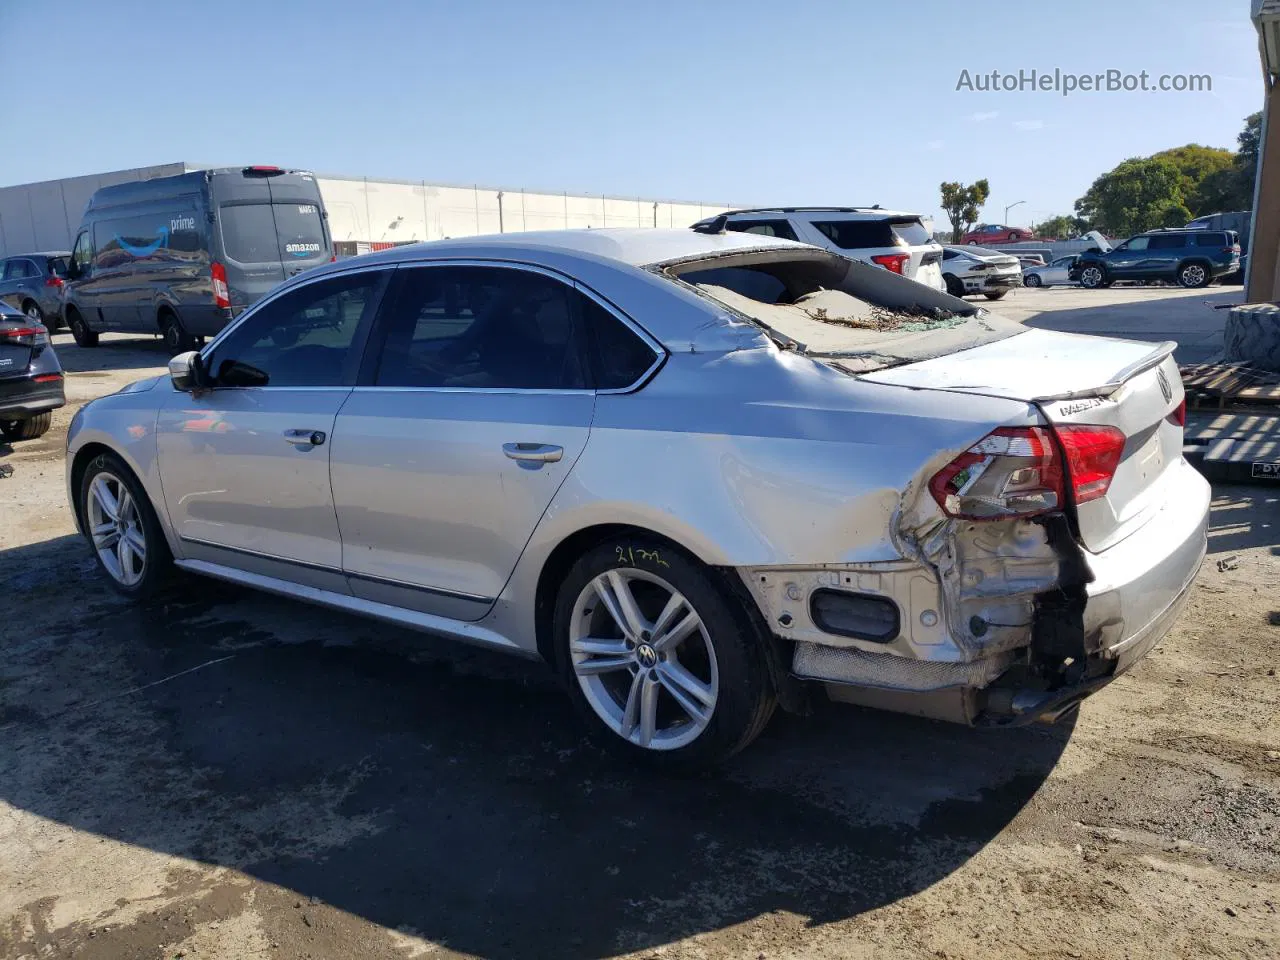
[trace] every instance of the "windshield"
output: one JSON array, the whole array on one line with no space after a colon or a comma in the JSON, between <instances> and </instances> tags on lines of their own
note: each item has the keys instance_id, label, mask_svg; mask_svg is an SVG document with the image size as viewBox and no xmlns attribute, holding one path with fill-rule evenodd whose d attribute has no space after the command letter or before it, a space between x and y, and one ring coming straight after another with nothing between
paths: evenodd
<instances>
[{"instance_id":1,"label":"windshield","mask_svg":"<svg viewBox=\"0 0 1280 960\"><path fill-rule=\"evenodd\" d=\"M702 295L768 331L775 339L811 356L841 361L838 365L856 373L938 357L1018 334L1025 328L918 283L830 254L763 251L669 265L661 272L692 286Z\"/></svg>"}]
</instances>

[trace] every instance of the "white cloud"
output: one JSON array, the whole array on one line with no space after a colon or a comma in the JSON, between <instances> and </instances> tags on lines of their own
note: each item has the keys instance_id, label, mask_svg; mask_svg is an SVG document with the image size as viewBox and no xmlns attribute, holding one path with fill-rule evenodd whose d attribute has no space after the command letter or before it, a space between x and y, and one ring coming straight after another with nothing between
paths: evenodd
<instances>
[{"instance_id":1,"label":"white cloud","mask_svg":"<svg viewBox=\"0 0 1280 960\"><path fill-rule=\"evenodd\" d=\"M1043 120L1024 120L1014 121L1013 125L1016 129L1024 131L1030 131L1042 129L1045 125Z\"/></svg>"},{"instance_id":2,"label":"white cloud","mask_svg":"<svg viewBox=\"0 0 1280 960\"><path fill-rule=\"evenodd\" d=\"M936 140L930 140L925 143L925 147L927 150L934 151L941 150L944 145L944 141L934 139Z\"/></svg>"},{"instance_id":3,"label":"white cloud","mask_svg":"<svg viewBox=\"0 0 1280 960\"><path fill-rule=\"evenodd\" d=\"M999 115L999 111L981 111L970 114L970 119L976 122L985 122L997 118Z\"/></svg>"}]
</instances>

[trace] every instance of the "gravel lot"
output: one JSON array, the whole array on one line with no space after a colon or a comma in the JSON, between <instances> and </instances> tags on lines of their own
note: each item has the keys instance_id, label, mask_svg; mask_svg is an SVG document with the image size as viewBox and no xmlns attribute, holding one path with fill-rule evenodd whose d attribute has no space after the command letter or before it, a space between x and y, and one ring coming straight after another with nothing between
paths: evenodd
<instances>
[{"instance_id":1,"label":"gravel lot","mask_svg":"<svg viewBox=\"0 0 1280 960\"><path fill-rule=\"evenodd\" d=\"M993 734L845 707L803 721L779 716L759 742L720 777L664 781L616 764L587 744L547 674L535 666L216 583L192 580L145 609L122 603L100 581L66 507L61 455L75 406L164 367L159 343L108 337L97 351L78 351L64 333L56 338L72 399L47 437L0 450L16 472L0 486L0 957L165 958L667 957L1034 958L1280 956L1280 502L1274 487L1216 489L1209 557L1181 622L1153 654L1060 726ZM1038 326L1176 339L1208 354L1222 317L1203 304L1239 296L1238 290L1017 290L999 309Z\"/></svg>"}]
</instances>

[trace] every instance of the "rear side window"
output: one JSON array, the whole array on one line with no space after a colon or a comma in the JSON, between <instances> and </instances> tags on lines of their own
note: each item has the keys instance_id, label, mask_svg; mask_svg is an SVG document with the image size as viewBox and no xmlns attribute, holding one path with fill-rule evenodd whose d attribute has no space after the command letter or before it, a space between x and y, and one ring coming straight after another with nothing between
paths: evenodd
<instances>
[{"instance_id":1,"label":"rear side window","mask_svg":"<svg viewBox=\"0 0 1280 960\"><path fill-rule=\"evenodd\" d=\"M491 389L583 389L586 385L584 354L572 299L579 294L560 281L527 270L489 267L426 267L400 270L389 307L384 313L387 331L375 381L379 386Z\"/></svg>"},{"instance_id":2,"label":"rear side window","mask_svg":"<svg viewBox=\"0 0 1280 960\"><path fill-rule=\"evenodd\" d=\"M1213 232L1195 236L1195 245L1201 247L1215 247L1220 248L1232 245L1233 241L1229 241L1226 234L1219 232Z\"/></svg>"},{"instance_id":3,"label":"rear side window","mask_svg":"<svg viewBox=\"0 0 1280 960\"><path fill-rule=\"evenodd\" d=\"M727 230L737 232L752 233L761 235L777 237L794 241L798 239L790 224L784 219L769 219L767 220L751 220L731 221L726 224Z\"/></svg>"},{"instance_id":4,"label":"rear side window","mask_svg":"<svg viewBox=\"0 0 1280 960\"><path fill-rule=\"evenodd\" d=\"M899 245L894 229L887 220L842 220L840 221L813 222L813 226L821 232L839 249L858 249L891 247Z\"/></svg>"},{"instance_id":5,"label":"rear side window","mask_svg":"<svg viewBox=\"0 0 1280 960\"><path fill-rule=\"evenodd\" d=\"M584 321L591 332L595 354L595 388L600 389L622 389L632 385L654 364L655 353L642 339L611 313L589 298L578 294Z\"/></svg>"},{"instance_id":6,"label":"rear side window","mask_svg":"<svg viewBox=\"0 0 1280 960\"><path fill-rule=\"evenodd\" d=\"M1153 235L1149 240L1147 248L1151 250L1159 250L1180 249L1189 243L1185 235Z\"/></svg>"}]
</instances>

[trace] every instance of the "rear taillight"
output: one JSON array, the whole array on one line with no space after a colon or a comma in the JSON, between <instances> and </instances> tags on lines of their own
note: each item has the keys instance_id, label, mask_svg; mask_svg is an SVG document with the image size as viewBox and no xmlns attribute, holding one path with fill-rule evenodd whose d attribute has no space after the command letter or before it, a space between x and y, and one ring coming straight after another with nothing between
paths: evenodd
<instances>
[{"instance_id":1,"label":"rear taillight","mask_svg":"<svg viewBox=\"0 0 1280 960\"><path fill-rule=\"evenodd\" d=\"M225 309L231 306L225 268L221 263L216 261L211 264L211 274L213 293L216 307Z\"/></svg>"},{"instance_id":2,"label":"rear taillight","mask_svg":"<svg viewBox=\"0 0 1280 960\"><path fill-rule=\"evenodd\" d=\"M1060 455L1048 429L1042 427L998 428L950 462L929 481L930 492L947 516L976 521L999 520L1019 516L1032 516L1060 509L1063 497L1063 478Z\"/></svg>"},{"instance_id":3,"label":"rear taillight","mask_svg":"<svg viewBox=\"0 0 1280 960\"><path fill-rule=\"evenodd\" d=\"M5 329L0 329L0 342L13 343L32 347L45 345L49 343L47 328L41 326L34 327L24 327Z\"/></svg>"},{"instance_id":4,"label":"rear taillight","mask_svg":"<svg viewBox=\"0 0 1280 960\"><path fill-rule=\"evenodd\" d=\"M910 261L910 254L886 254L882 255L872 255L871 261L885 268L891 272L902 275L904 271L906 263Z\"/></svg>"},{"instance_id":5,"label":"rear taillight","mask_svg":"<svg viewBox=\"0 0 1280 960\"><path fill-rule=\"evenodd\" d=\"M1184 396L1177 407L1168 415L1167 419L1173 424L1179 427L1185 427L1186 421L1186 398Z\"/></svg>"},{"instance_id":6,"label":"rear taillight","mask_svg":"<svg viewBox=\"0 0 1280 960\"><path fill-rule=\"evenodd\" d=\"M64 376L60 373L55 373L53 374L45 374L33 377L33 381L36 383L44 383L61 381Z\"/></svg>"},{"instance_id":7,"label":"rear taillight","mask_svg":"<svg viewBox=\"0 0 1280 960\"><path fill-rule=\"evenodd\" d=\"M44 286L54 288L61 288L64 284L64 279L55 275L49 275L45 281Z\"/></svg>"},{"instance_id":8,"label":"rear taillight","mask_svg":"<svg viewBox=\"0 0 1280 960\"><path fill-rule=\"evenodd\" d=\"M1055 432L1062 446L1066 461L1066 472L1070 481L1073 500L1077 504L1088 502L1105 496L1121 459L1125 443L1125 435L1115 427L1105 426L1067 424L1055 426Z\"/></svg>"}]
</instances>

